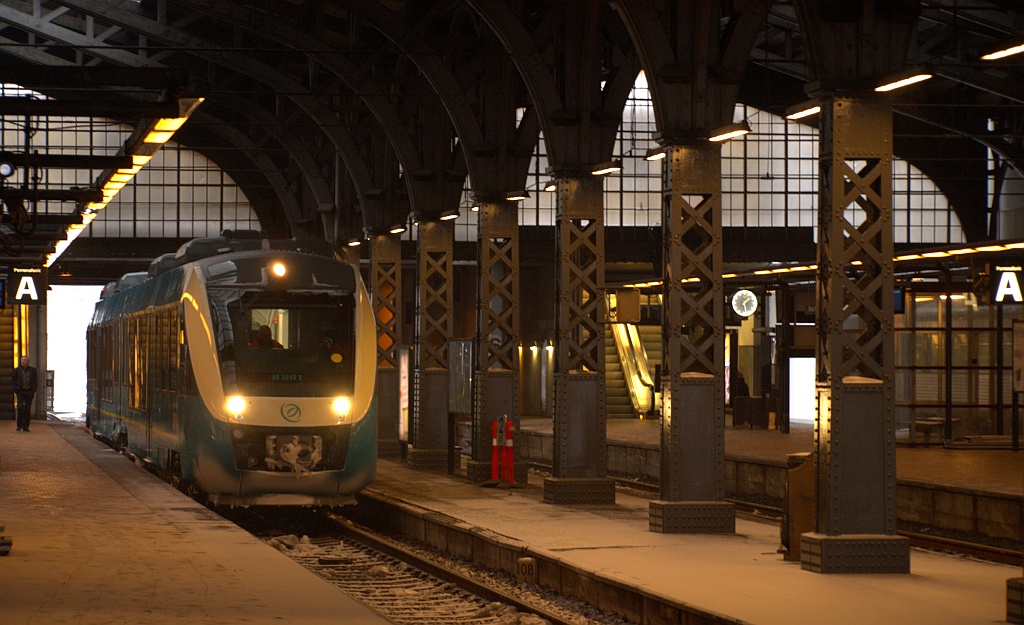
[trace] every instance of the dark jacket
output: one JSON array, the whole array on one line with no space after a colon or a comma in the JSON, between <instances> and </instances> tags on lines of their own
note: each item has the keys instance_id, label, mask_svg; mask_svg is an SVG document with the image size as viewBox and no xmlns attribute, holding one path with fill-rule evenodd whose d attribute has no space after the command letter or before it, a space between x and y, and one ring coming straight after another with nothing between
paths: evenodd
<instances>
[{"instance_id":1,"label":"dark jacket","mask_svg":"<svg viewBox=\"0 0 1024 625\"><path fill-rule=\"evenodd\" d=\"M12 379L14 391L17 394L33 395L36 391L38 386L38 376L36 368L31 366L24 367L18 366L12 373ZM25 376L21 373L25 371Z\"/></svg>"}]
</instances>

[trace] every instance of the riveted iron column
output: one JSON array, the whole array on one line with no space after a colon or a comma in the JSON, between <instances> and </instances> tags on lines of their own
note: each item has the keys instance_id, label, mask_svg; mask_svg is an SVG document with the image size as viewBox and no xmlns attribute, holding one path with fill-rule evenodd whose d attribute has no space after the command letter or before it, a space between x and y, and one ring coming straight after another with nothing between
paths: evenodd
<instances>
[{"instance_id":1,"label":"riveted iron column","mask_svg":"<svg viewBox=\"0 0 1024 625\"><path fill-rule=\"evenodd\" d=\"M735 506L725 500L724 411L724 304L722 280L721 163L720 145L704 141L670 147L665 164L667 178L663 202L664 255L663 292L663 409L661 447L661 499L650 503L649 530L667 533L730 533L735 531Z\"/></svg>"},{"instance_id":2,"label":"riveted iron column","mask_svg":"<svg viewBox=\"0 0 1024 625\"><path fill-rule=\"evenodd\" d=\"M409 466L430 470L448 470L448 387L447 350L453 327L452 257L453 253L453 226L451 221L424 221L419 225L418 260L416 363L413 397L412 447L408 453Z\"/></svg>"},{"instance_id":3,"label":"riveted iron column","mask_svg":"<svg viewBox=\"0 0 1024 625\"><path fill-rule=\"evenodd\" d=\"M467 480L475 482L485 481L491 478L492 423L505 417L518 433L520 417L519 410L519 369L520 317L518 206L515 202L502 200L480 202L479 255L479 286L476 377L475 386L472 458L467 465ZM526 483L526 465L516 460L515 482Z\"/></svg>"},{"instance_id":4,"label":"riveted iron column","mask_svg":"<svg viewBox=\"0 0 1024 625\"><path fill-rule=\"evenodd\" d=\"M399 402L398 374L396 348L399 342L401 326L401 242L398 234L379 234L371 237L371 297L377 326L377 355L378 457L399 457L401 453L401 442L399 436L400 409Z\"/></svg>"},{"instance_id":5,"label":"riveted iron column","mask_svg":"<svg viewBox=\"0 0 1024 625\"><path fill-rule=\"evenodd\" d=\"M557 254L558 259L554 389L554 430L553 477L544 480L544 501L556 504L585 503L615 503L614 481L606 476L606 424L604 374L604 264L603 183L601 177L558 178Z\"/></svg>"},{"instance_id":6,"label":"riveted iron column","mask_svg":"<svg viewBox=\"0 0 1024 625\"><path fill-rule=\"evenodd\" d=\"M892 113L889 99L873 95L850 97L830 95L821 99L820 193L817 292L817 416L815 428L816 491L814 532L801 536L801 560L803 569L826 573L909 573L909 540L896 535L896 502L894 394L892 167Z\"/></svg>"}]
</instances>

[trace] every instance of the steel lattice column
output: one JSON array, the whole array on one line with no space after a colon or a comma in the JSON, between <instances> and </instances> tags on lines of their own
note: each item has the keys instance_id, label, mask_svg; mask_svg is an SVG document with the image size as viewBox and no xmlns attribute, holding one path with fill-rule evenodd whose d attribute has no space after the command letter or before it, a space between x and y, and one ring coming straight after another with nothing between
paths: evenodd
<instances>
[{"instance_id":1,"label":"steel lattice column","mask_svg":"<svg viewBox=\"0 0 1024 625\"><path fill-rule=\"evenodd\" d=\"M553 477L544 481L544 496L547 503L615 503L614 481L606 477L606 427L604 365L604 264L603 183L600 177L589 176L585 178L558 178L557 255L558 262L555 358Z\"/></svg>"},{"instance_id":2,"label":"steel lattice column","mask_svg":"<svg viewBox=\"0 0 1024 625\"><path fill-rule=\"evenodd\" d=\"M721 146L705 141L671 147L666 162L663 208L664 252L663 323L664 338L661 500L650 503L650 530L660 532L727 533L735 531L735 506L725 501L724 410L724 304L722 280Z\"/></svg>"},{"instance_id":3,"label":"steel lattice column","mask_svg":"<svg viewBox=\"0 0 1024 625\"><path fill-rule=\"evenodd\" d=\"M378 455L382 457L398 457L401 453L399 430L400 415L397 359L396 348L398 344L401 330L401 242L398 234L379 234L371 237L371 289L373 306L377 325L377 344L378 362L377 382L378 404Z\"/></svg>"},{"instance_id":4,"label":"steel lattice column","mask_svg":"<svg viewBox=\"0 0 1024 625\"><path fill-rule=\"evenodd\" d=\"M512 422L517 433L519 426L519 366L520 316L518 205L514 201L480 201L479 257L479 295L477 324L475 403L473 430L472 459L467 466L467 479L476 482L487 481L491 475L492 423L504 417ZM526 468L522 462L516 462L517 471L516 482L526 482Z\"/></svg>"},{"instance_id":5,"label":"steel lattice column","mask_svg":"<svg viewBox=\"0 0 1024 625\"><path fill-rule=\"evenodd\" d=\"M416 359L412 429L412 444L414 448L409 450L408 459L411 467L435 470L446 470L448 461L448 389L447 348L453 329L453 268L453 225L451 221L424 221L419 224L418 253L417 316Z\"/></svg>"},{"instance_id":6,"label":"steel lattice column","mask_svg":"<svg viewBox=\"0 0 1024 625\"><path fill-rule=\"evenodd\" d=\"M817 572L856 573L909 573L909 540L896 536L896 499L894 400L892 164L892 103L883 97L868 95L858 97L828 96L822 99L817 300L817 417L815 429L816 482L815 532L803 535L801 543L802 567Z\"/></svg>"}]
</instances>

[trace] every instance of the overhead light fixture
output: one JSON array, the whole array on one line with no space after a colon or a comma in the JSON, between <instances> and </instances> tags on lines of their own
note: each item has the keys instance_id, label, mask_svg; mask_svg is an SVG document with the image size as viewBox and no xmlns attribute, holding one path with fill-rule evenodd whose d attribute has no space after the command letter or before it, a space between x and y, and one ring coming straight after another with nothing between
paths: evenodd
<instances>
[{"instance_id":1,"label":"overhead light fixture","mask_svg":"<svg viewBox=\"0 0 1024 625\"><path fill-rule=\"evenodd\" d=\"M460 212L456 209L450 209L442 212L439 218L442 221L455 220L460 216Z\"/></svg>"},{"instance_id":2,"label":"overhead light fixture","mask_svg":"<svg viewBox=\"0 0 1024 625\"><path fill-rule=\"evenodd\" d=\"M473 212L479 212L480 208L480 206L475 204L474 205L470 207L470 211Z\"/></svg>"},{"instance_id":3,"label":"overhead light fixture","mask_svg":"<svg viewBox=\"0 0 1024 625\"><path fill-rule=\"evenodd\" d=\"M731 124L715 129L711 134L708 141L715 142L723 142L749 133L752 130L746 120L740 122Z\"/></svg>"},{"instance_id":4,"label":"overhead light fixture","mask_svg":"<svg viewBox=\"0 0 1024 625\"><path fill-rule=\"evenodd\" d=\"M818 114L821 110L821 106L815 101L807 101L787 108L785 112L785 118L791 120L798 120Z\"/></svg>"},{"instance_id":5,"label":"overhead light fixture","mask_svg":"<svg viewBox=\"0 0 1024 625\"><path fill-rule=\"evenodd\" d=\"M129 169L118 169L111 177L111 182L126 182L131 179L137 173L143 169L140 167L133 167Z\"/></svg>"},{"instance_id":6,"label":"overhead light fixture","mask_svg":"<svg viewBox=\"0 0 1024 625\"><path fill-rule=\"evenodd\" d=\"M645 157L645 160L650 161L656 161L664 159L667 155L667 150L663 147L658 147L647 150Z\"/></svg>"},{"instance_id":7,"label":"overhead light fixture","mask_svg":"<svg viewBox=\"0 0 1024 625\"><path fill-rule=\"evenodd\" d=\"M557 190L557 181L551 179L545 186L543 190L547 192L552 192Z\"/></svg>"},{"instance_id":8,"label":"overhead light fixture","mask_svg":"<svg viewBox=\"0 0 1024 625\"><path fill-rule=\"evenodd\" d=\"M137 127L118 152L117 156L132 157L132 167L105 170L96 178L95 187L101 191L103 199L86 203L78 208L84 223L69 226L66 240L58 243L54 252L47 257L45 266L50 266L108 203L112 200L153 157L163 144L173 136L202 102L204 98L182 98L177 100L178 116L171 118L161 118L142 123ZM4 174L0 164L0 175Z\"/></svg>"},{"instance_id":9,"label":"overhead light fixture","mask_svg":"<svg viewBox=\"0 0 1024 625\"><path fill-rule=\"evenodd\" d=\"M406 228L405 224L395 224L389 229L389 233L394 234L399 234L405 232Z\"/></svg>"},{"instance_id":10,"label":"overhead light fixture","mask_svg":"<svg viewBox=\"0 0 1024 625\"><path fill-rule=\"evenodd\" d=\"M188 115L180 117L172 118L163 118L156 120L151 129L143 138L143 142L152 144L157 143L162 144L169 140L173 134L188 120Z\"/></svg>"},{"instance_id":11,"label":"overhead light fixture","mask_svg":"<svg viewBox=\"0 0 1024 625\"><path fill-rule=\"evenodd\" d=\"M520 201L528 199L530 196L528 191L523 190L521 191L517 191L511 192L506 195L506 200L511 201Z\"/></svg>"},{"instance_id":12,"label":"overhead light fixture","mask_svg":"<svg viewBox=\"0 0 1024 625\"><path fill-rule=\"evenodd\" d=\"M883 78L882 83L874 89L877 92L888 92L927 80L932 78L933 74L930 70L919 67L914 67Z\"/></svg>"},{"instance_id":13,"label":"overhead light fixture","mask_svg":"<svg viewBox=\"0 0 1024 625\"><path fill-rule=\"evenodd\" d=\"M1008 48L981 56L981 60L997 60L1017 54L1024 53L1024 44L1021 44Z\"/></svg>"},{"instance_id":14,"label":"overhead light fixture","mask_svg":"<svg viewBox=\"0 0 1024 625\"><path fill-rule=\"evenodd\" d=\"M619 160L615 160L597 165L592 171L592 175L601 176L619 172L622 170L622 162Z\"/></svg>"},{"instance_id":15,"label":"overhead light fixture","mask_svg":"<svg viewBox=\"0 0 1024 625\"><path fill-rule=\"evenodd\" d=\"M361 245L362 243L362 239L357 237L353 237L347 242L347 246L352 247L356 247Z\"/></svg>"}]
</instances>

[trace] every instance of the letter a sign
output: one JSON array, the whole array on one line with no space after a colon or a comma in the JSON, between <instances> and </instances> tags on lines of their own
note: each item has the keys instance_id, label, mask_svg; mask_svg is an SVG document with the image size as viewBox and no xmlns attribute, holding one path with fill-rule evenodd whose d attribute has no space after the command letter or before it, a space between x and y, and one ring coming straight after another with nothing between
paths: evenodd
<instances>
[{"instance_id":1,"label":"letter a sign","mask_svg":"<svg viewBox=\"0 0 1024 625\"><path fill-rule=\"evenodd\" d=\"M1022 267L1017 265L1009 266L995 266L992 276L992 302L997 304L1008 303L1020 303L1024 302L1024 294L1023 296L1020 282Z\"/></svg>"},{"instance_id":2,"label":"letter a sign","mask_svg":"<svg viewBox=\"0 0 1024 625\"><path fill-rule=\"evenodd\" d=\"M48 285L46 269L37 267L14 267L8 272L5 287L7 304L45 305Z\"/></svg>"}]
</instances>

